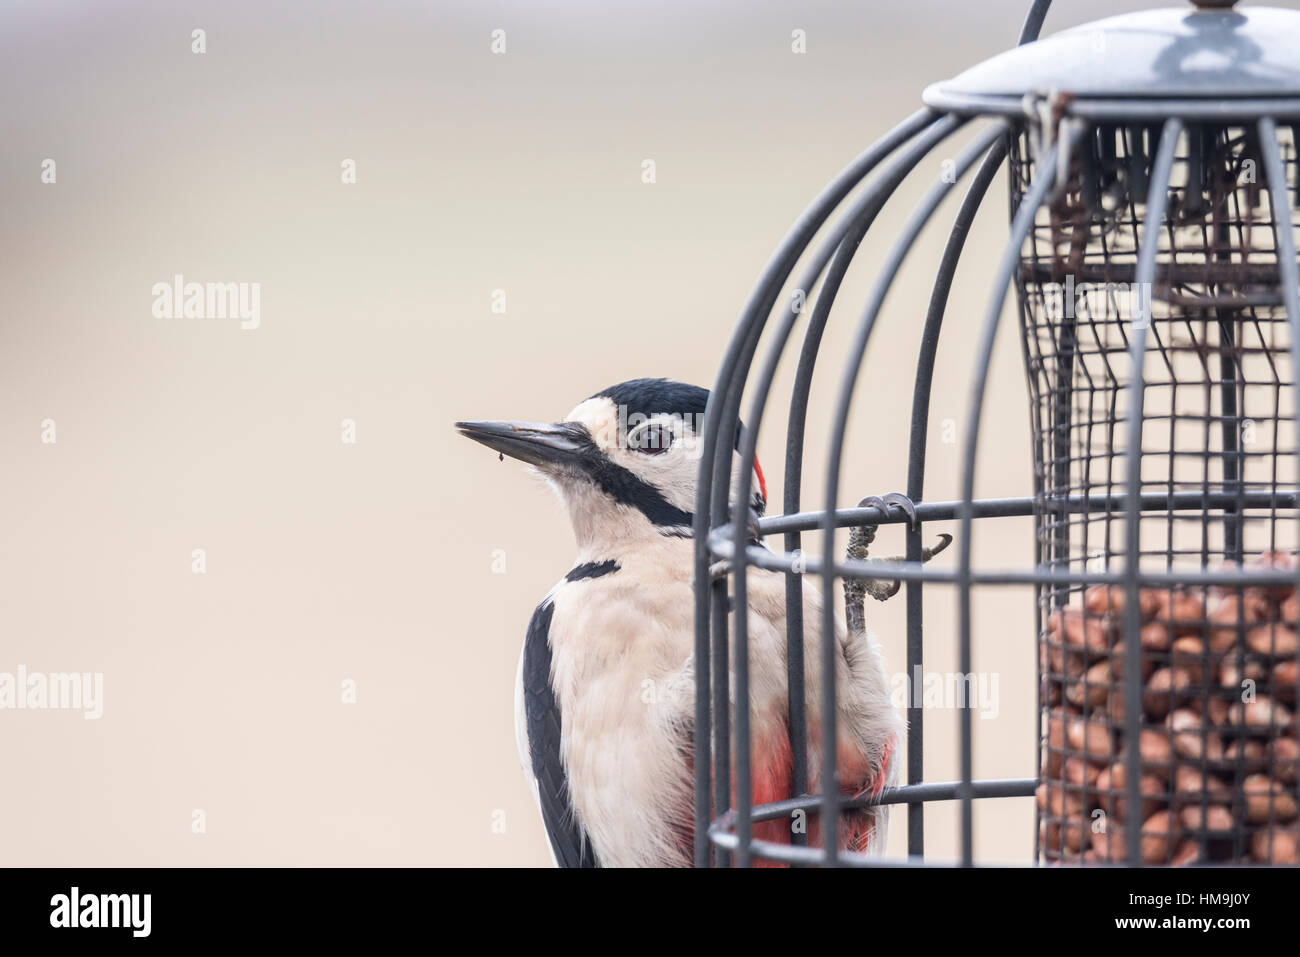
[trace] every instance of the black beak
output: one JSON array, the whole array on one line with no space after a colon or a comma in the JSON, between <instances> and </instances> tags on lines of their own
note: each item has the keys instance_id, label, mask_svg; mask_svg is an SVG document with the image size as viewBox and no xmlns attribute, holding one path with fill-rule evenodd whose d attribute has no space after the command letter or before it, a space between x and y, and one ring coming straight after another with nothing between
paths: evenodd
<instances>
[{"instance_id":1,"label":"black beak","mask_svg":"<svg viewBox=\"0 0 1300 957\"><path fill-rule=\"evenodd\" d=\"M563 424L556 425L520 422L456 422L456 427L461 434L478 442L497 452L542 468L552 468L578 465L581 454L588 444L577 426Z\"/></svg>"}]
</instances>

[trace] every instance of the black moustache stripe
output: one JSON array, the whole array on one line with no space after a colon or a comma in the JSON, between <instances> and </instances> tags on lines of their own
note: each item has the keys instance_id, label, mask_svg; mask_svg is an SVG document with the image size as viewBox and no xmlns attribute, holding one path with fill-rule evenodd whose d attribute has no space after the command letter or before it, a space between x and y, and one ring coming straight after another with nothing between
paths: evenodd
<instances>
[{"instance_id":1,"label":"black moustache stripe","mask_svg":"<svg viewBox=\"0 0 1300 957\"><path fill-rule=\"evenodd\" d=\"M619 503L637 509L652 523L664 529L672 529L692 526L693 514L670 503L658 488L627 469L616 464L597 447L586 428L575 423L567 426L574 438L580 440L584 446L578 457L581 470L606 494Z\"/></svg>"},{"instance_id":2,"label":"black moustache stripe","mask_svg":"<svg viewBox=\"0 0 1300 957\"><path fill-rule=\"evenodd\" d=\"M613 462L593 447L591 454L584 457L590 475L598 487L617 502L639 509L654 525L668 527L691 526L694 514L674 505L665 498L658 488Z\"/></svg>"}]
</instances>

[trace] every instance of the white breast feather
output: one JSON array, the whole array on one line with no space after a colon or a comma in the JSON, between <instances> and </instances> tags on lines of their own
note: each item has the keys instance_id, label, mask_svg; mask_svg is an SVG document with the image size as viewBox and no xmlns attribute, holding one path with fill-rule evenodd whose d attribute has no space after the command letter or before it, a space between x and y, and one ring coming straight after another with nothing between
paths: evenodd
<instances>
[{"instance_id":1,"label":"white breast feather","mask_svg":"<svg viewBox=\"0 0 1300 957\"><path fill-rule=\"evenodd\" d=\"M610 575L561 584L552 594L555 608L551 623L552 679L561 713L562 749L575 813L604 866L678 866L690 864L690 848L683 846L683 828L693 819L693 777L682 744L694 718L694 624L690 541L665 537L662 542L619 558L620 570ZM837 621L840 743L878 763L887 743L898 736L903 723L893 707L879 651L870 635L848 640L842 622ZM786 731L785 581L781 574L751 569L749 575L750 684L754 741ZM811 789L820 789L820 593L805 581L805 661ZM517 732L522 760L531 778L521 697L517 697ZM882 809L875 846L883 844L884 813ZM889 770L895 781L900 761L896 755Z\"/></svg>"}]
</instances>

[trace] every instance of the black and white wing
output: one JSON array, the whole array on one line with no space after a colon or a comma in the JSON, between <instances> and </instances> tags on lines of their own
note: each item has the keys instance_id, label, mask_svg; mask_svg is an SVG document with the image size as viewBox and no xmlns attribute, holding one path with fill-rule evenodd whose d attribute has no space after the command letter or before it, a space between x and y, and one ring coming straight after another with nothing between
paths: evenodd
<instances>
[{"instance_id":1,"label":"black and white wing","mask_svg":"<svg viewBox=\"0 0 1300 957\"><path fill-rule=\"evenodd\" d=\"M526 771L530 772L535 793L556 864L562 868L599 868L590 840L575 817L569 795L568 781L561 754L561 712L550 681L552 658L549 635L554 606L548 597L535 611L529 626L520 662L516 702L516 729L521 759Z\"/></svg>"}]
</instances>

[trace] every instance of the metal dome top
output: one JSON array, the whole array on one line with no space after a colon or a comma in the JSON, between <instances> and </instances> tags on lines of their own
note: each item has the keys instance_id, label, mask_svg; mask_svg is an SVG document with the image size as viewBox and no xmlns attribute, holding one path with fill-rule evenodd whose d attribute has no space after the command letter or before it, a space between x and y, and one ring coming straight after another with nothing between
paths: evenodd
<instances>
[{"instance_id":1,"label":"metal dome top","mask_svg":"<svg viewBox=\"0 0 1300 957\"><path fill-rule=\"evenodd\" d=\"M1215 101L1257 98L1300 98L1300 12L1268 7L1247 8L1239 11L1203 0L1195 11L1184 8L1151 10L1114 17L1079 26L1008 51L926 89L922 99L929 106L946 111L1020 113L1025 94L1061 93L1081 107L1080 101L1111 101L1118 106L1138 100L1185 100L1208 107Z\"/></svg>"}]
</instances>

